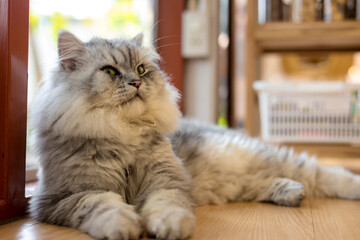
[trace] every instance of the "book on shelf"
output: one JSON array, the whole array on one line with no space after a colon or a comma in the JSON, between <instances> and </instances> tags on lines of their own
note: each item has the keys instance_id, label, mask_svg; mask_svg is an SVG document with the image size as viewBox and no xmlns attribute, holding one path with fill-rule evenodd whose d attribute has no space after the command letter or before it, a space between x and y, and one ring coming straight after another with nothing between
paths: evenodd
<instances>
[{"instance_id":1,"label":"book on shelf","mask_svg":"<svg viewBox=\"0 0 360 240\"><path fill-rule=\"evenodd\" d=\"M258 23L260 24L264 24L266 21L266 0L258 0Z\"/></svg>"},{"instance_id":2,"label":"book on shelf","mask_svg":"<svg viewBox=\"0 0 360 240\"><path fill-rule=\"evenodd\" d=\"M266 18L266 21L268 22L272 21L271 20L272 13L271 13L273 9L272 8L272 3L271 5L272 0L266 0L266 16L265 14Z\"/></svg>"},{"instance_id":3,"label":"book on shelf","mask_svg":"<svg viewBox=\"0 0 360 240\"><path fill-rule=\"evenodd\" d=\"M324 21L330 22L333 21L341 21L345 19L346 17L346 8L347 4L346 1L348 0L324 0Z\"/></svg>"},{"instance_id":4,"label":"book on shelf","mask_svg":"<svg viewBox=\"0 0 360 240\"><path fill-rule=\"evenodd\" d=\"M332 8L333 20L334 21L341 21L345 19L346 17L346 1L348 0L332 0L333 4Z\"/></svg>"},{"instance_id":5,"label":"book on shelf","mask_svg":"<svg viewBox=\"0 0 360 240\"><path fill-rule=\"evenodd\" d=\"M271 0L271 21L280 21L282 20L282 16L281 5L282 0Z\"/></svg>"},{"instance_id":6,"label":"book on shelf","mask_svg":"<svg viewBox=\"0 0 360 240\"><path fill-rule=\"evenodd\" d=\"M308 22L315 21L317 18L316 13L317 15L316 8L317 2L316 2L313 0L303 0L302 3L302 21L304 22Z\"/></svg>"},{"instance_id":7,"label":"book on shelf","mask_svg":"<svg viewBox=\"0 0 360 240\"><path fill-rule=\"evenodd\" d=\"M315 11L316 19L317 21L321 21L324 20L324 0L316 0L315 5Z\"/></svg>"},{"instance_id":8,"label":"book on shelf","mask_svg":"<svg viewBox=\"0 0 360 240\"><path fill-rule=\"evenodd\" d=\"M303 0L292 0L292 6L291 4L292 14L292 21L295 22L302 22L302 16L303 10L302 12L303 6Z\"/></svg>"},{"instance_id":9,"label":"book on shelf","mask_svg":"<svg viewBox=\"0 0 360 240\"><path fill-rule=\"evenodd\" d=\"M360 20L360 0L258 0L258 19L259 23L279 21L304 22L321 21L325 21L329 22L334 21L342 21L348 19Z\"/></svg>"},{"instance_id":10,"label":"book on shelf","mask_svg":"<svg viewBox=\"0 0 360 240\"><path fill-rule=\"evenodd\" d=\"M355 19L356 17L356 7L357 1L355 0L347 0L346 3L346 13L345 15L346 19Z\"/></svg>"},{"instance_id":11,"label":"book on shelf","mask_svg":"<svg viewBox=\"0 0 360 240\"><path fill-rule=\"evenodd\" d=\"M330 22L331 20L332 22L332 0L323 0L323 7L324 21Z\"/></svg>"},{"instance_id":12,"label":"book on shelf","mask_svg":"<svg viewBox=\"0 0 360 240\"><path fill-rule=\"evenodd\" d=\"M291 10L292 0L281 0L281 5L282 17L282 21L291 21L292 17Z\"/></svg>"},{"instance_id":13,"label":"book on shelf","mask_svg":"<svg viewBox=\"0 0 360 240\"><path fill-rule=\"evenodd\" d=\"M258 22L259 24L263 24L271 21L271 0L258 0Z\"/></svg>"},{"instance_id":14,"label":"book on shelf","mask_svg":"<svg viewBox=\"0 0 360 240\"><path fill-rule=\"evenodd\" d=\"M356 8L355 6L356 10L355 8L356 14L356 20L359 21L360 21L360 0L357 0L355 4Z\"/></svg>"}]
</instances>

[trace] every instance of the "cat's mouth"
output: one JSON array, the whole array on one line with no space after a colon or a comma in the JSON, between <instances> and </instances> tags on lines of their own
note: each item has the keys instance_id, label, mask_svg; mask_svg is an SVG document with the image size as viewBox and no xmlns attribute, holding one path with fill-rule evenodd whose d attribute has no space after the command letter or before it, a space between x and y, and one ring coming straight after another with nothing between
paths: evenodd
<instances>
[{"instance_id":1,"label":"cat's mouth","mask_svg":"<svg viewBox=\"0 0 360 240\"><path fill-rule=\"evenodd\" d=\"M132 99L129 100L131 101L137 99L141 99L139 100L144 101L142 96L140 94L138 90Z\"/></svg>"},{"instance_id":2,"label":"cat's mouth","mask_svg":"<svg viewBox=\"0 0 360 240\"><path fill-rule=\"evenodd\" d=\"M138 97L136 98L140 98L140 100L143 100L142 96L138 93L140 92L137 92L135 96L135 98Z\"/></svg>"},{"instance_id":3,"label":"cat's mouth","mask_svg":"<svg viewBox=\"0 0 360 240\"><path fill-rule=\"evenodd\" d=\"M141 100L139 101L144 101L143 97L140 95L138 91L137 91L135 95L132 97L124 101L122 104L126 104L134 101Z\"/></svg>"}]
</instances>

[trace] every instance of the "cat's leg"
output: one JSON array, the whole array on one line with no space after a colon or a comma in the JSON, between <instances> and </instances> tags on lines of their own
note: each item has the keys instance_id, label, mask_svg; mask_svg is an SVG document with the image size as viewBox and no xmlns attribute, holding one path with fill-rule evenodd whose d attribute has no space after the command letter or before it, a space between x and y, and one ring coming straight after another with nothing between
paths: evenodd
<instances>
[{"instance_id":1,"label":"cat's leg","mask_svg":"<svg viewBox=\"0 0 360 240\"><path fill-rule=\"evenodd\" d=\"M251 186L253 191L257 188L258 192L255 197L254 201L270 201L279 205L286 206L299 206L305 195L305 190L303 185L299 182L286 178L276 178L267 180L265 184L264 183L257 186ZM244 193L245 196L250 193Z\"/></svg>"},{"instance_id":2,"label":"cat's leg","mask_svg":"<svg viewBox=\"0 0 360 240\"><path fill-rule=\"evenodd\" d=\"M40 195L32 199L31 207L30 211L35 219L46 222L77 228L97 239L138 239L143 231L143 220L135 211L134 207L125 203L120 195L110 192L104 192L89 191L73 194L55 203L57 196L52 196Z\"/></svg>"},{"instance_id":3,"label":"cat's leg","mask_svg":"<svg viewBox=\"0 0 360 240\"><path fill-rule=\"evenodd\" d=\"M279 175L289 178L302 183L305 186L306 196L311 197L333 197L351 199L360 199L360 176L352 173L342 167L329 167L321 165L314 157L309 156L305 153L298 154L293 152L292 150L285 147L282 147L277 153L276 158L279 164L276 168Z\"/></svg>"},{"instance_id":4,"label":"cat's leg","mask_svg":"<svg viewBox=\"0 0 360 240\"><path fill-rule=\"evenodd\" d=\"M181 190L171 189L162 189L151 194L148 198L141 212L146 222L146 227L149 234L160 239L184 239L190 237L194 231L195 221L195 216L193 212L192 205L189 196L186 196Z\"/></svg>"},{"instance_id":5,"label":"cat's leg","mask_svg":"<svg viewBox=\"0 0 360 240\"><path fill-rule=\"evenodd\" d=\"M194 230L195 225L194 202L191 193L191 180L184 170L179 161L172 151L171 146L167 138L159 139L158 144L152 146L150 154L146 154L143 158L148 158L146 165L137 167L137 174L142 176L139 184L139 188L137 196L135 200L138 211L145 221L147 232L152 236L162 239L184 239L190 237ZM140 171L144 171L142 174Z\"/></svg>"},{"instance_id":6,"label":"cat's leg","mask_svg":"<svg viewBox=\"0 0 360 240\"><path fill-rule=\"evenodd\" d=\"M321 165L316 159L315 157L312 157L305 153L297 154L290 149L283 147L277 152L277 158L281 164L278 168L281 175L295 180L301 182L305 187L307 197L333 197L351 199L360 199L360 176L352 173L342 167L329 167Z\"/></svg>"},{"instance_id":7,"label":"cat's leg","mask_svg":"<svg viewBox=\"0 0 360 240\"><path fill-rule=\"evenodd\" d=\"M147 166L138 170L144 169L145 174L142 178L142 182L139 189L137 199L135 200L138 211L145 221L147 231L149 235L162 239L184 239L190 237L194 230L195 224L194 203L191 194L191 184L190 179L185 173L179 162L172 152L162 146L158 145L159 148L152 148L153 156L158 160L149 162Z\"/></svg>"}]
</instances>

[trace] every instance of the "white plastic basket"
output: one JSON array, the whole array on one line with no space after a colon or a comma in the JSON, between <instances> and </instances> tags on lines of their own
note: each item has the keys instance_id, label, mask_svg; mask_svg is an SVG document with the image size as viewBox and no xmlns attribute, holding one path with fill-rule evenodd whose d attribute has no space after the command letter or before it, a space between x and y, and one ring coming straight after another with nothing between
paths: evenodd
<instances>
[{"instance_id":1,"label":"white plastic basket","mask_svg":"<svg viewBox=\"0 0 360 240\"><path fill-rule=\"evenodd\" d=\"M263 81L255 81L253 88L259 92L259 97L262 137L265 141L276 142L313 142L336 143L360 143L360 85L352 85L341 82L282 82L274 83Z\"/></svg>"}]
</instances>

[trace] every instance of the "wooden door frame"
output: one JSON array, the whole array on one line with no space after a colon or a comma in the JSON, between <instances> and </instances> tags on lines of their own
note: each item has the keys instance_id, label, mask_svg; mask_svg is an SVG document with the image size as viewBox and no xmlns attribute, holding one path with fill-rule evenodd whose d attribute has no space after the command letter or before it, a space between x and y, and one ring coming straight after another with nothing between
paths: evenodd
<instances>
[{"instance_id":1,"label":"wooden door frame","mask_svg":"<svg viewBox=\"0 0 360 240\"><path fill-rule=\"evenodd\" d=\"M27 201L25 197L25 168L26 146L27 99L28 46L29 12L29 0L1 0L0 3L0 158L0 221L2 221L16 217L25 213L27 206Z\"/></svg>"},{"instance_id":2,"label":"wooden door frame","mask_svg":"<svg viewBox=\"0 0 360 240\"><path fill-rule=\"evenodd\" d=\"M235 116L235 108L236 104L235 101L235 93L236 95L235 88L235 50L236 52L235 45L235 27L236 25L234 21L235 21L235 0L229 0L229 8L228 12L229 16L229 47L228 54L229 52L228 59L229 64L228 75L228 89L229 93L228 100L229 98L228 111L228 118L229 126L232 128L237 128Z\"/></svg>"},{"instance_id":3,"label":"wooden door frame","mask_svg":"<svg viewBox=\"0 0 360 240\"><path fill-rule=\"evenodd\" d=\"M255 38L254 33L256 28L258 24L257 19L257 1L247 0L247 13L246 36L245 40L246 48L245 53L246 65L245 69L246 87L246 108L245 129L246 133L254 137L258 136L260 132L259 125L259 115L257 98L257 94L253 88L253 84L257 77L257 57L259 53L255 46Z\"/></svg>"},{"instance_id":4,"label":"wooden door frame","mask_svg":"<svg viewBox=\"0 0 360 240\"><path fill-rule=\"evenodd\" d=\"M162 69L171 77L171 81L174 86L178 89L183 97L184 81L184 61L181 55L181 19L182 13L185 8L185 0L158 0L157 3L156 39L156 45L159 53L162 58ZM184 110L183 101L184 100L180 100L179 104L182 111Z\"/></svg>"}]
</instances>

